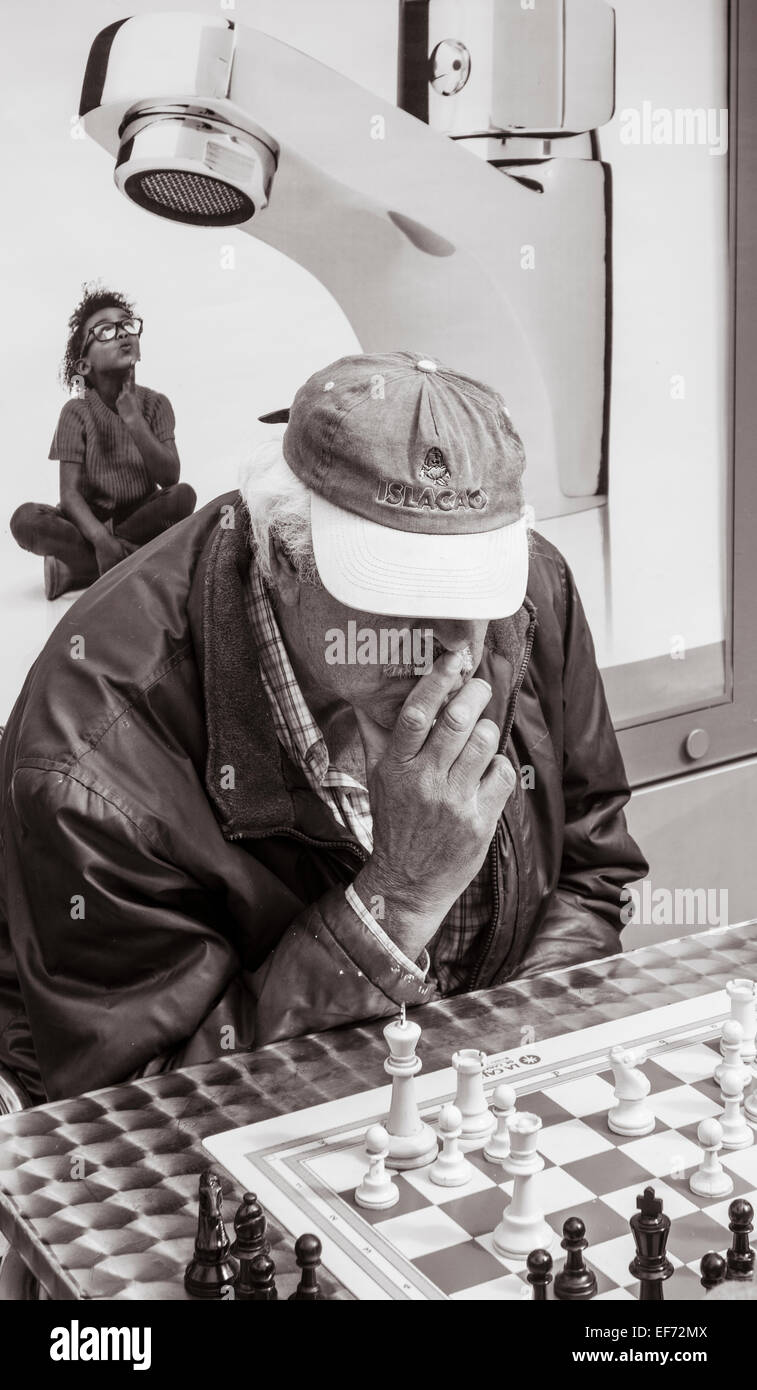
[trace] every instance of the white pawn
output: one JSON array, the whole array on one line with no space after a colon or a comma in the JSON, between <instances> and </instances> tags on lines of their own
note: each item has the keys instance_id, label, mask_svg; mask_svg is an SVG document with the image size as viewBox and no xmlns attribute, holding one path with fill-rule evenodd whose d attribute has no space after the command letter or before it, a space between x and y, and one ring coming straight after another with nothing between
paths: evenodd
<instances>
[{"instance_id":1,"label":"white pawn","mask_svg":"<svg viewBox=\"0 0 757 1390\"><path fill-rule=\"evenodd\" d=\"M612 1132L629 1137L639 1137L650 1133L654 1129L655 1119L646 1101L651 1088L650 1081L639 1068L639 1064L646 1059L643 1054L627 1050L622 1045L611 1048L610 1059L614 1071L616 1104L608 1113L608 1127Z\"/></svg>"},{"instance_id":2,"label":"white pawn","mask_svg":"<svg viewBox=\"0 0 757 1390\"><path fill-rule=\"evenodd\" d=\"M355 1192L355 1200L360 1206L378 1209L386 1209L395 1205L399 1200L399 1189L386 1172L385 1161L389 1153L389 1135L383 1126L376 1124L367 1129L365 1144L369 1157L369 1168Z\"/></svg>"},{"instance_id":3,"label":"white pawn","mask_svg":"<svg viewBox=\"0 0 757 1390\"><path fill-rule=\"evenodd\" d=\"M462 1114L453 1104L445 1104L440 1111L438 1122L439 1133L442 1140L442 1151L429 1169L429 1177L436 1184L442 1186L458 1186L467 1183L474 1175L474 1169L459 1148L459 1142L462 1130Z\"/></svg>"},{"instance_id":4,"label":"white pawn","mask_svg":"<svg viewBox=\"0 0 757 1390\"><path fill-rule=\"evenodd\" d=\"M718 1156L723 1141L723 1129L716 1118L708 1118L700 1122L697 1131L698 1143L704 1151L702 1164L692 1174L689 1180L690 1189L697 1195L711 1197L727 1197L733 1190L733 1180L723 1168Z\"/></svg>"},{"instance_id":5,"label":"white pawn","mask_svg":"<svg viewBox=\"0 0 757 1390\"><path fill-rule=\"evenodd\" d=\"M750 1146L754 1141L754 1133L743 1116L741 1109L744 1093L741 1065L724 1068L721 1078L721 1097L724 1107L720 1120L723 1136L723 1146L727 1149L740 1149Z\"/></svg>"},{"instance_id":6,"label":"white pawn","mask_svg":"<svg viewBox=\"0 0 757 1390\"><path fill-rule=\"evenodd\" d=\"M737 1070L741 1074L742 1088L746 1088L753 1081L751 1072L744 1062L742 1054L743 1040L743 1030L740 1024L734 1019L728 1019L723 1024L721 1030L721 1041L720 1048L723 1060L716 1065L713 1075L717 1084L722 1086L722 1079L726 1068Z\"/></svg>"},{"instance_id":7,"label":"white pawn","mask_svg":"<svg viewBox=\"0 0 757 1390\"><path fill-rule=\"evenodd\" d=\"M457 1075L457 1088L454 1104L461 1113L462 1121L461 1148L465 1149L474 1147L488 1139L495 1127L495 1119L488 1107L484 1087L483 1069L486 1063L486 1054L476 1049L461 1049L452 1056L452 1063Z\"/></svg>"},{"instance_id":8,"label":"white pawn","mask_svg":"<svg viewBox=\"0 0 757 1390\"><path fill-rule=\"evenodd\" d=\"M508 1123L514 1114L516 1105L516 1093L512 1087L503 1084L496 1087L493 1095L491 1108L497 1124L496 1132L489 1139L483 1150L484 1157L494 1162L501 1162L509 1156L511 1147Z\"/></svg>"}]
</instances>

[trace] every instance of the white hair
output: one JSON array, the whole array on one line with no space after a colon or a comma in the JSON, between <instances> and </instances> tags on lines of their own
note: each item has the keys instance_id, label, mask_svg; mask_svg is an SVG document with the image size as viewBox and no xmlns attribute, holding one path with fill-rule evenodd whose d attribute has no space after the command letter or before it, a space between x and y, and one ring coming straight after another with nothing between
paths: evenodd
<instances>
[{"instance_id":1,"label":"white hair","mask_svg":"<svg viewBox=\"0 0 757 1390\"><path fill-rule=\"evenodd\" d=\"M280 439L267 440L256 446L249 461L241 470L239 486L249 517L251 542L259 569L265 582L275 588L270 556L270 541L276 539L293 563L302 582L316 585L320 583L312 544L310 490L290 469L284 456Z\"/></svg>"}]
</instances>

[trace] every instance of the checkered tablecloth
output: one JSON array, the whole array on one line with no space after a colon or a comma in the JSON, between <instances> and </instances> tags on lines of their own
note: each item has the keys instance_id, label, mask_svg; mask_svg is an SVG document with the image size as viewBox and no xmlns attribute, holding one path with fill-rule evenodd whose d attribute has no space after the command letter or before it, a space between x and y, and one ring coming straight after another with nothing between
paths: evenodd
<instances>
[{"instance_id":1,"label":"checkered tablecloth","mask_svg":"<svg viewBox=\"0 0 757 1390\"><path fill-rule=\"evenodd\" d=\"M198 1176L209 1164L201 1139L211 1134L385 1084L383 1021L310 1036L143 1081L125 1084L0 1119L0 1229L53 1298L184 1299L182 1278L196 1230ZM475 1046L493 1054L521 1043L525 1034L539 1040L714 991L736 976L757 978L757 931L754 923L697 934L591 964L428 1005L413 1015L423 1028L422 1051L426 1071L445 1067L456 1048ZM285 1294L293 1278L294 1261L290 1239L273 1231L274 1254ZM242 1193L227 1181L225 1214L230 1220Z\"/></svg>"}]
</instances>

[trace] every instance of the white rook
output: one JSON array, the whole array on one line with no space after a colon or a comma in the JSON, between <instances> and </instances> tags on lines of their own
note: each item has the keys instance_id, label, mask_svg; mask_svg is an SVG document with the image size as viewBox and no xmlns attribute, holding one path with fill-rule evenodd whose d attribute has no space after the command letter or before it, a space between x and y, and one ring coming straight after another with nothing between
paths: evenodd
<instances>
[{"instance_id":1,"label":"white rook","mask_svg":"<svg viewBox=\"0 0 757 1390\"><path fill-rule=\"evenodd\" d=\"M754 1062L756 1054L755 1037L757 1030L757 987L753 981L739 978L729 982L726 986L726 991L730 998L731 1018L741 1026L743 1037L741 1048L741 1058L746 1063Z\"/></svg>"},{"instance_id":2,"label":"white rook","mask_svg":"<svg viewBox=\"0 0 757 1390\"><path fill-rule=\"evenodd\" d=\"M514 1178L513 1196L493 1234L493 1244L496 1252L504 1257L520 1261L536 1249L548 1250L555 1240L555 1234L545 1220L539 1206L535 1179L544 1167L544 1160L535 1150L542 1125L541 1119L534 1114L523 1112L514 1114L509 1123L511 1143L510 1156L502 1162L505 1172Z\"/></svg>"}]
</instances>

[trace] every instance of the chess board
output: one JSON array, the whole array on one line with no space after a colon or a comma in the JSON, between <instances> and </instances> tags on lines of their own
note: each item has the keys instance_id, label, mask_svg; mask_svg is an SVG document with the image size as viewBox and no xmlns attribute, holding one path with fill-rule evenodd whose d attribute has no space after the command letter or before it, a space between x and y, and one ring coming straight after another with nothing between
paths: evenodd
<instances>
[{"instance_id":1,"label":"chess board","mask_svg":"<svg viewBox=\"0 0 757 1390\"><path fill-rule=\"evenodd\" d=\"M699 1197L689 1190L688 1177L701 1160L696 1131L700 1120L721 1113L720 1092L711 1075L719 1056L716 1038L730 1008L725 990L487 1057L484 1075L487 1097L503 1079L516 1090L518 1110L537 1114L543 1121L538 1146L546 1165L536 1180L545 1217L556 1234L551 1250L556 1270L564 1256L559 1244L563 1221L572 1214L583 1218L589 1243L587 1262L597 1274L599 1300L638 1298L638 1286L627 1269L636 1251L629 1224L637 1196L650 1181L672 1221L667 1254L675 1268L663 1291L668 1301L703 1298L698 1264L706 1250L724 1252L730 1242L727 1210L734 1197L744 1196L757 1208L757 1147L721 1152L721 1160L733 1179L734 1191L725 1201ZM512 1180L479 1149L467 1150L475 1175L464 1187L444 1188L432 1184L424 1168L392 1174L400 1190L400 1203L385 1211L369 1211L355 1204L354 1191L367 1169L364 1141L367 1126L386 1120L390 1096L389 1085L205 1139L207 1150L295 1236L311 1230L323 1240L324 1264L356 1298L382 1300L514 1300L532 1297L524 1266L496 1255L490 1238L512 1193ZM615 1100L608 1052L615 1044L646 1048L655 1130L644 1138L628 1139L610 1132L606 1113ZM451 1067L415 1079L422 1115L432 1124L442 1104L455 1098L456 1074Z\"/></svg>"}]
</instances>

